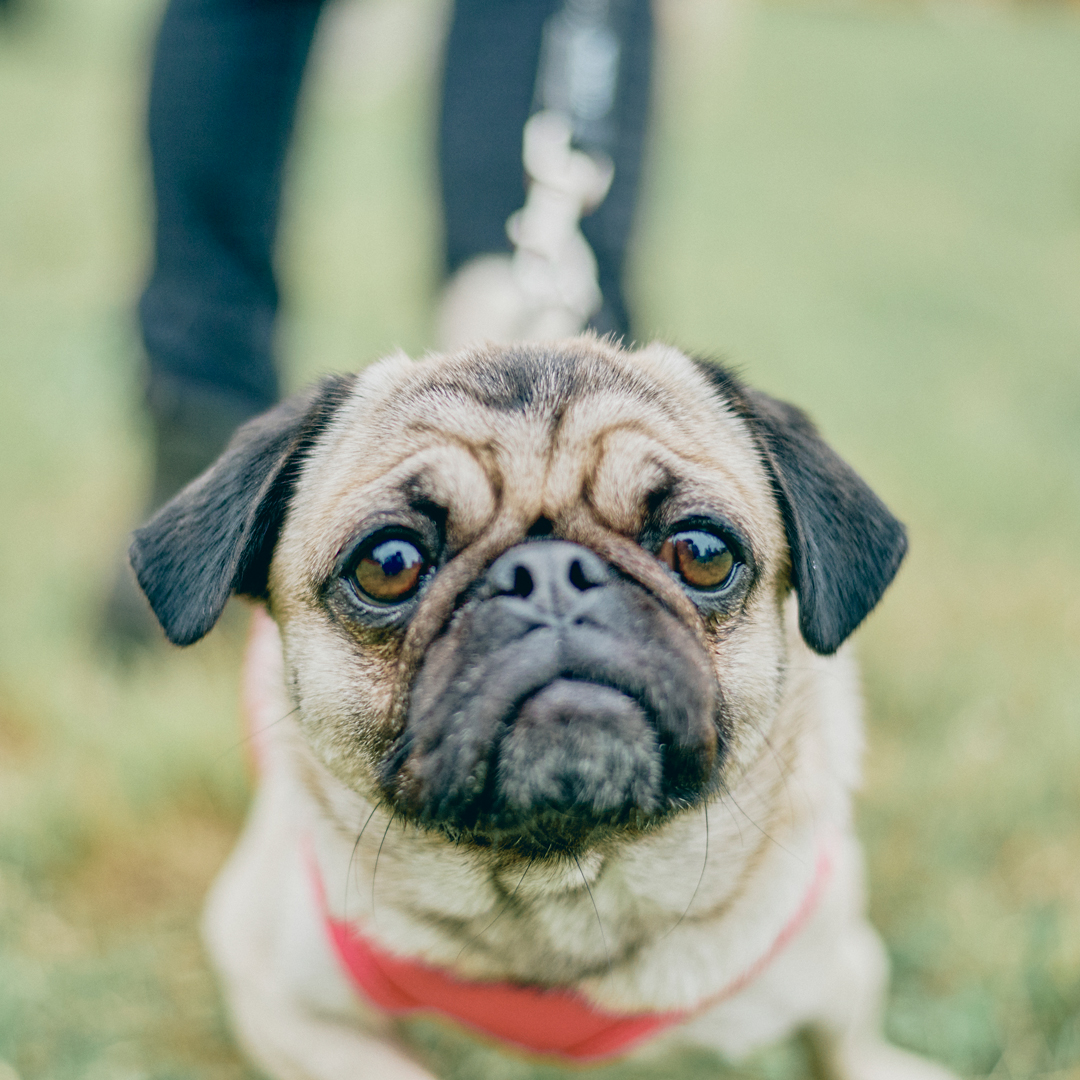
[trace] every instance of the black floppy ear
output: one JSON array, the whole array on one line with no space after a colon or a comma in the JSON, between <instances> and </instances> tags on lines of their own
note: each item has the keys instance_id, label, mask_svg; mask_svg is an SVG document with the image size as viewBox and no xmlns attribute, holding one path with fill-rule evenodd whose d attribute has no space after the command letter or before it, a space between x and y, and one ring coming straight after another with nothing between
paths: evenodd
<instances>
[{"instance_id":1,"label":"black floppy ear","mask_svg":"<svg viewBox=\"0 0 1080 1080\"><path fill-rule=\"evenodd\" d=\"M308 450L352 389L354 376L331 377L240 426L219 459L159 510L149 522L135 532L129 554L136 576L168 638L177 645L188 645L200 639L214 626L232 592L257 597L265 596L270 559L298 473Z\"/></svg>"},{"instance_id":2,"label":"black floppy ear","mask_svg":"<svg viewBox=\"0 0 1080 1080\"><path fill-rule=\"evenodd\" d=\"M800 628L805 641L820 655L834 653L876 604L897 571L907 549L906 530L864 482L822 439L808 417L799 409L743 385L716 364L699 363L711 382L751 427L770 473L784 522L792 561L792 584L799 594Z\"/></svg>"}]
</instances>

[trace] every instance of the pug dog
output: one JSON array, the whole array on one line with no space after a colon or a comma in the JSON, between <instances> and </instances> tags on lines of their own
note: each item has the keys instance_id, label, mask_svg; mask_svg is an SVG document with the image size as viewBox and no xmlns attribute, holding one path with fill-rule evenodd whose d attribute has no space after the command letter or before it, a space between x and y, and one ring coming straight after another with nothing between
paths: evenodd
<instances>
[{"instance_id":1,"label":"pug dog","mask_svg":"<svg viewBox=\"0 0 1080 1080\"><path fill-rule=\"evenodd\" d=\"M265 1072L282 1080L432 1080L401 1034L405 1016L430 1014L508 1052L579 1065L690 1041L735 1060L794 1031L808 1031L822 1070L839 1080L948 1080L947 1070L885 1043L880 1028L888 962L865 913L862 865L850 811L862 744L856 669L844 642L880 599L906 552L905 530L799 410L747 387L730 372L657 343L634 351L590 336L554 342L475 347L413 361L399 354L290 399L240 429L220 459L136 533L130 558L168 638L185 646L210 631L232 593L263 601L244 672L261 779L246 830L209 897L204 932L242 1044Z\"/></svg>"}]
</instances>

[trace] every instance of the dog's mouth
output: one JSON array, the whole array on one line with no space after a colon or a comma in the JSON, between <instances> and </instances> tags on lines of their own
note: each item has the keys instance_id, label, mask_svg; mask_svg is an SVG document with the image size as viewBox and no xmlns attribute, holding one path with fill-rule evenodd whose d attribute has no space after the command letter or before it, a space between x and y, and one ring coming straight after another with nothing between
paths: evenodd
<instances>
[{"instance_id":1,"label":"dog's mouth","mask_svg":"<svg viewBox=\"0 0 1080 1080\"><path fill-rule=\"evenodd\" d=\"M430 648L414 680L405 726L381 763L383 790L397 812L419 825L438 829L455 840L540 854L576 852L614 831L646 829L697 800L711 779L719 749L716 678L692 634L641 586L610 576L573 598L574 604L522 604L516 595L482 596L458 612L443 635Z\"/></svg>"}]
</instances>

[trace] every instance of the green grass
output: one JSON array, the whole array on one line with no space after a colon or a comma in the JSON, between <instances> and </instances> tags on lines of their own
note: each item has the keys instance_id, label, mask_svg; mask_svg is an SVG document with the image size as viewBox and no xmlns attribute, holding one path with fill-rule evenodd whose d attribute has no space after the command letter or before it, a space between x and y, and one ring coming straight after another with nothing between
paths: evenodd
<instances>
[{"instance_id":1,"label":"green grass","mask_svg":"<svg viewBox=\"0 0 1080 1080\"><path fill-rule=\"evenodd\" d=\"M860 639L868 700L868 780L859 811L869 856L873 913L895 960L890 1032L972 1077L1080 1079L1080 171L1080 11L1056 8L744 6L671 3L656 133L632 282L641 331L732 359L752 381L808 407L831 439L911 526L912 556ZM251 1075L231 1045L194 929L202 893L241 821L248 785L236 727L237 633L218 630L193 650L152 656L126 670L103 661L95 646L96 613L122 536L137 515L147 467L138 407L139 358L131 311L146 261L149 211L139 130L152 11L132 0L24 0L21 18L0 24L0 902L0 1080L243 1078ZM314 72L293 163L281 257L288 310L280 340L290 382L364 363L397 344L418 352L430 342L430 303L437 285L430 142L431 57L387 50L371 80L326 63ZM526 1076L421 1024L415 1036L454 1078ZM716 1076L713 1060L692 1054L662 1069L620 1067L597 1075L625 1080ZM792 1080L806 1075L797 1047L781 1048L732 1074Z\"/></svg>"}]
</instances>

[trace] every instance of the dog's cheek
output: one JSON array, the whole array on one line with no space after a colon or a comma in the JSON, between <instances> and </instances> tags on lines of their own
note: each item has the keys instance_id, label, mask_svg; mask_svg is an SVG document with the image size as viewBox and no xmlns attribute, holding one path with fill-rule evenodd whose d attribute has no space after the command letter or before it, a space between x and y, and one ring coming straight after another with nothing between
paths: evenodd
<instances>
[{"instance_id":1,"label":"dog's cheek","mask_svg":"<svg viewBox=\"0 0 1080 1080\"><path fill-rule=\"evenodd\" d=\"M724 705L726 752L722 762L721 777L728 788L761 756L783 698L790 645L784 615L785 601L777 597L772 589L759 591L739 616L738 625L709 632L709 649Z\"/></svg>"},{"instance_id":2,"label":"dog's cheek","mask_svg":"<svg viewBox=\"0 0 1080 1080\"><path fill-rule=\"evenodd\" d=\"M392 694L396 665L396 649L363 650L345 634L327 624L324 614L312 612L291 618L282 627L287 678L293 704L297 707L299 726L312 750L335 776L363 795L375 791L375 764L386 741L392 707Z\"/></svg>"}]
</instances>

